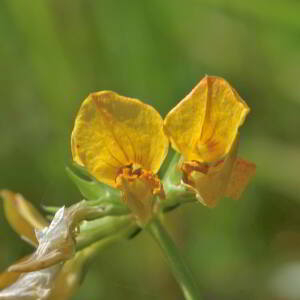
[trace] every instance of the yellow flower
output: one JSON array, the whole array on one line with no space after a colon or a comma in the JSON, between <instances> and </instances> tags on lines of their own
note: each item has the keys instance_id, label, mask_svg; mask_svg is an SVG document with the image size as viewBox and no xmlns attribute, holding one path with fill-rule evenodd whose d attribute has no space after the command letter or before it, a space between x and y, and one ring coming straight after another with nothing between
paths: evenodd
<instances>
[{"instance_id":1,"label":"yellow flower","mask_svg":"<svg viewBox=\"0 0 300 300\"><path fill-rule=\"evenodd\" d=\"M227 81L218 77L206 76L199 83L166 117L164 123L164 129L174 149L182 154L183 160L181 167L183 174L183 181L187 186L195 191L199 199L203 204L213 207L221 197L228 196L235 198L239 197L247 183L250 177L255 171L255 165L244 160L236 159L238 144L238 129L243 123L250 110L246 103L230 85Z\"/></svg>"},{"instance_id":2,"label":"yellow flower","mask_svg":"<svg viewBox=\"0 0 300 300\"><path fill-rule=\"evenodd\" d=\"M168 147L168 140L163 131L163 121L160 115L154 108L135 99L124 97L110 91L104 91L90 94L84 101L77 115L71 139L73 160L80 165L85 167L96 179L113 187L123 190L125 201L139 219L146 222L151 216L149 209L153 204L152 196L157 195L163 198L163 188L156 174L160 167L167 153Z\"/></svg>"}]
</instances>

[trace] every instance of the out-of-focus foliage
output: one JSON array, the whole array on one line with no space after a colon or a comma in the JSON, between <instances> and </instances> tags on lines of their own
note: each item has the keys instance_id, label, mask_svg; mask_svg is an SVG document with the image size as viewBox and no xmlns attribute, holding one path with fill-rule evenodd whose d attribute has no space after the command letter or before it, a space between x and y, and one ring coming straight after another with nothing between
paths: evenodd
<instances>
[{"instance_id":1,"label":"out-of-focus foliage","mask_svg":"<svg viewBox=\"0 0 300 300\"><path fill-rule=\"evenodd\" d=\"M241 131L240 154L257 164L257 175L240 201L224 200L213 210L194 203L167 215L166 222L197 278L206 299L292 299L300 299L300 198L299 194L300 150L300 45L299 41L300 23L300 3L292 0L243 1L239 0L135 1L50 0L38 1L2 0L0 4L0 89L1 93L0 126L0 189L6 188L21 192L29 199L35 199L35 205L70 205L82 197L63 170L70 159L70 135L76 113L82 100L91 92L102 90L113 90L121 94L140 99L154 106L163 116L196 85L205 74L222 76L232 84L251 108L251 112ZM113 245L103 251L93 265L75 299L181 299L181 294L166 266L158 248L146 235L142 234L129 242ZM5 221L1 208L0 264L3 269L18 258L31 252L30 246L25 246Z\"/></svg>"}]
</instances>

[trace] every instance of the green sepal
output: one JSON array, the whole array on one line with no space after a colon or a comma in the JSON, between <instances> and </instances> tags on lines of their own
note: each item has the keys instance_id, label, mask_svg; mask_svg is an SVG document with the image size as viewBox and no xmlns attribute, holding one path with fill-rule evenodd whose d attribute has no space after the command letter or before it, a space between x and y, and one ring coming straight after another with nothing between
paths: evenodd
<instances>
[{"instance_id":1,"label":"green sepal","mask_svg":"<svg viewBox=\"0 0 300 300\"><path fill-rule=\"evenodd\" d=\"M70 168L66 166L66 171L68 175L78 188L83 196L87 200L97 200L102 201L100 200L111 202L115 202L120 203L121 193L118 189L114 189L107 185L99 182L95 179L86 173L86 171L81 167L74 165L75 167L87 177L87 175L89 179L84 178L78 175Z\"/></svg>"},{"instance_id":2,"label":"green sepal","mask_svg":"<svg viewBox=\"0 0 300 300\"><path fill-rule=\"evenodd\" d=\"M196 201L195 193L187 188L185 184L182 183L182 172L179 167L182 160L182 157L180 153L174 151L174 153L169 163L164 175L163 179L163 183L166 196L166 200L162 201L162 208L165 213L172 210L179 206L180 204L192 202Z\"/></svg>"},{"instance_id":3,"label":"green sepal","mask_svg":"<svg viewBox=\"0 0 300 300\"><path fill-rule=\"evenodd\" d=\"M179 164L181 159L181 154L177 152L174 152L173 156L170 161L164 175L163 180L164 184L168 189L168 185L172 184L173 185L178 185L181 183L182 173L179 168Z\"/></svg>"},{"instance_id":4,"label":"green sepal","mask_svg":"<svg viewBox=\"0 0 300 300\"><path fill-rule=\"evenodd\" d=\"M77 244L76 245L76 251L80 250L100 240L121 232L128 229L128 238L137 230L137 226L132 216L128 215L123 216L108 216L104 218L93 220L95 221L84 222L80 227L80 232L76 239Z\"/></svg>"},{"instance_id":5,"label":"green sepal","mask_svg":"<svg viewBox=\"0 0 300 300\"><path fill-rule=\"evenodd\" d=\"M41 206L44 212L45 210L45 212L50 214L54 214L62 207L55 206L51 206L41 205Z\"/></svg>"}]
</instances>

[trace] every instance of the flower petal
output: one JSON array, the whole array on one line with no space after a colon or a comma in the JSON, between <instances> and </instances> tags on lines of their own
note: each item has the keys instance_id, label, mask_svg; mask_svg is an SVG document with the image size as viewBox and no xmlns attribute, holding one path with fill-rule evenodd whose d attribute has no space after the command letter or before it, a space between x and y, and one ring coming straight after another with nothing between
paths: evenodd
<instances>
[{"instance_id":1,"label":"flower petal","mask_svg":"<svg viewBox=\"0 0 300 300\"><path fill-rule=\"evenodd\" d=\"M225 196L226 189L235 163L237 153L238 145L238 137L233 145L233 146L226 159L215 166L212 166L207 169L199 170L192 171L186 178L187 179L185 182L185 175L183 181L188 187L193 189L196 193L198 200L203 204L209 207L215 207L220 199Z\"/></svg>"},{"instance_id":2,"label":"flower petal","mask_svg":"<svg viewBox=\"0 0 300 300\"><path fill-rule=\"evenodd\" d=\"M22 273L15 272L11 272L5 271L0 274L0 290L4 289L5 288L14 283L18 279L21 274Z\"/></svg>"},{"instance_id":3,"label":"flower petal","mask_svg":"<svg viewBox=\"0 0 300 300\"><path fill-rule=\"evenodd\" d=\"M95 93L89 95L82 105L77 116L72 134L72 152L74 161L81 165L86 167L90 173L100 181L115 187L115 178L120 167L135 163L146 169L156 173L159 169L166 155L168 146L168 140L163 131L163 122L161 117L157 111L152 107L143 103L138 100L121 96L111 91L104 91Z\"/></svg>"},{"instance_id":4,"label":"flower petal","mask_svg":"<svg viewBox=\"0 0 300 300\"><path fill-rule=\"evenodd\" d=\"M47 300L53 287L54 281L62 266L63 265L56 265L49 268L29 273L21 274L17 281L16 281L11 285L0 291L0 300L7 300L11 299L18 300Z\"/></svg>"},{"instance_id":5,"label":"flower petal","mask_svg":"<svg viewBox=\"0 0 300 300\"><path fill-rule=\"evenodd\" d=\"M164 123L164 128L166 133L169 138L174 149L183 154L185 160L195 160L201 162L211 162L219 160L226 156L230 149L236 137L239 128L242 124L249 111L247 104L242 100L236 91L232 88L228 82L221 78L210 76L205 76L199 83L166 117Z\"/></svg>"},{"instance_id":6,"label":"flower petal","mask_svg":"<svg viewBox=\"0 0 300 300\"><path fill-rule=\"evenodd\" d=\"M255 164L240 158L238 158L235 162L233 169L227 188L226 192L226 196L236 200L238 200L246 187L248 185L249 181L254 174L255 174L256 168Z\"/></svg>"},{"instance_id":7,"label":"flower petal","mask_svg":"<svg viewBox=\"0 0 300 300\"><path fill-rule=\"evenodd\" d=\"M145 180L138 178L132 181L130 181L124 177L118 178L118 181L121 181L121 185L124 192L124 201L128 206L132 212L135 217L136 215L138 223L139 221L142 224L147 224L151 218L153 214L154 198L150 184Z\"/></svg>"},{"instance_id":8,"label":"flower petal","mask_svg":"<svg viewBox=\"0 0 300 300\"><path fill-rule=\"evenodd\" d=\"M4 201L4 208L6 217L9 223L12 227L20 236L34 245L37 246L38 243L36 238L34 228L41 229L48 225L48 223L32 204L23 198L22 194L17 194L11 191L6 190L2 190L0 193Z\"/></svg>"},{"instance_id":9,"label":"flower petal","mask_svg":"<svg viewBox=\"0 0 300 300\"><path fill-rule=\"evenodd\" d=\"M28 259L13 265L9 267L8 271L19 272L31 272L50 267L71 258L74 254L76 245L75 236L76 227L84 220L91 220L95 219L103 213L103 207L89 206L86 201L81 201L68 208L62 207L56 213L50 225L40 230L36 230L36 236L39 244L36 250Z\"/></svg>"},{"instance_id":10,"label":"flower petal","mask_svg":"<svg viewBox=\"0 0 300 300\"><path fill-rule=\"evenodd\" d=\"M8 270L15 272L30 272L37 271L41 269L44 269L70 258L74 254L75 248L75 241L72 235L69 230L69 219L67 218L67 214L66 210L63 206L55 215L50 225L46 227L41 230L36 230L36 236L39 244L35 252L26 260L20 262L16 264L10 266Z\"/></svg>"}]
</instances>

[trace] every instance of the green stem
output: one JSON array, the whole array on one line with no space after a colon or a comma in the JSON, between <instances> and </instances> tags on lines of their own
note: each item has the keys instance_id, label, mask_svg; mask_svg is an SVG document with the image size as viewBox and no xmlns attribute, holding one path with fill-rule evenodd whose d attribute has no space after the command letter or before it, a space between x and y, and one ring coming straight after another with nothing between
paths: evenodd
<instances>
[{"instance_id":1,"label":"green stem","mask_svg":"<svg viewBox=\"0 0 300 300\"><path fill-rule=\"evenodd\" d=\"M190 271L184 261L173 241L159 220L156 218L147 225L146 228L159 245L162 250L167 261L175 278L180 286L186 300L199 300L201 299L199 291Z\"/></svg>"},{"instance_id":2,"label":"green stem","mask_svg":"<svg viewBox=\"0 0 300 300\"><path fill-rule=\"evenodd\" d=\"M76 240L77 241L76 248L77 251L81 250L101 240L105 239L110 236L122 232L122 234L127 233L127 237L129 235L137 230L137 226L133 223L132 219L125 217L107 217L108 220L103 219L99 219L88 223L95 223L93 224L85 224L83 229L77 237Z\"/></svg>"}]
</instances>

